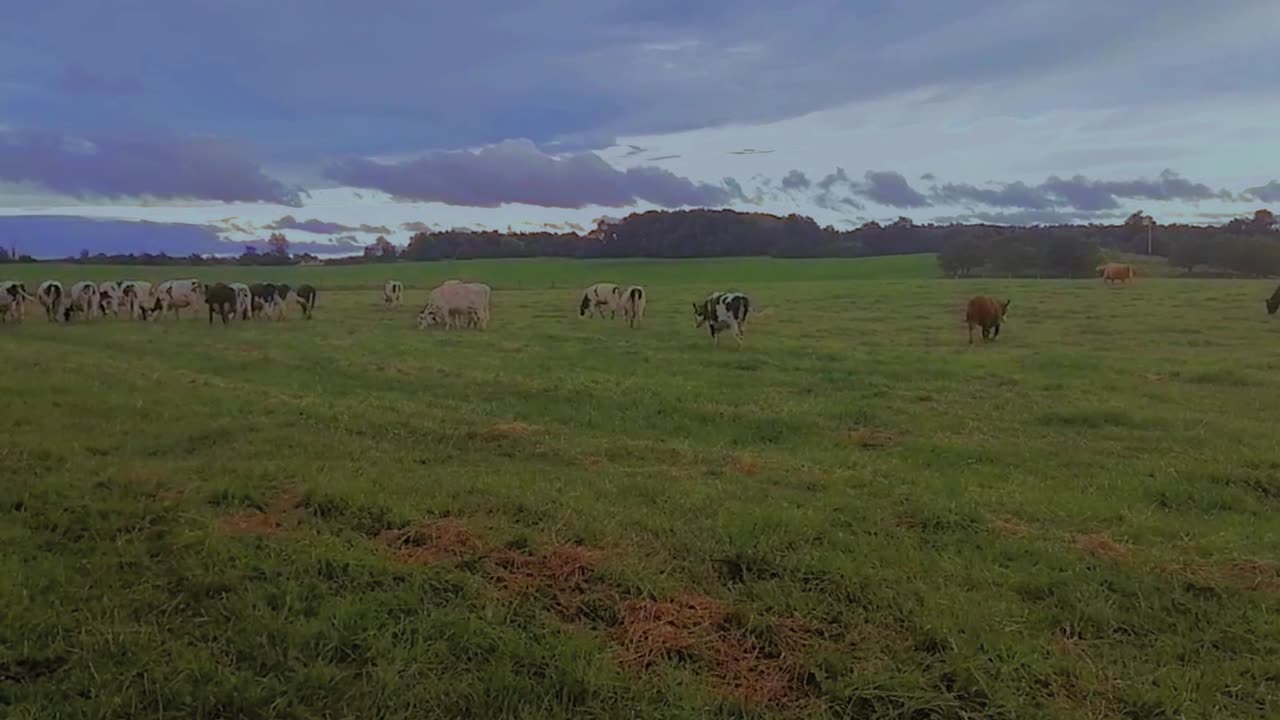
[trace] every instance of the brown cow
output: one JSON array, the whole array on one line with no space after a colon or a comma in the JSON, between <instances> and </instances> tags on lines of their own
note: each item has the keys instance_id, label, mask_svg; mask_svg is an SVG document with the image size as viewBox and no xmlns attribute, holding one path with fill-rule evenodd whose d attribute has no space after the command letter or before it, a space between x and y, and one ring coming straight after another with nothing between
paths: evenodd
<instances>
[{"instance_id":1,"label":"brown cow","mask_svg":"<svg viewBox=\"0 0 1280 720\"><path fill-rule=\"evenodd\" d=\"M1266 299L1265 301L1268 314L1275 314L1280 308L1280 286L1278 286L1270 298Z\"/></svg>"},{"instance_id":2,"label":"brown cow","mask_svg":"<svg viewBox=\"0 0 1280 720\"><path fill-rule=\"evenodd\" d=\"M1111 284L1117 282L1127 282L1135 277L1136 273L1134 267L1128 264L1112 263L1106 263L1095 268L1100 272L1102 277L1106 283Z\"/></svg>"},{"instance_id":3,"label":"brown cow","mask_svg":"<svg viewBox=\"0 0 1280 720\"><path fill-rule=\"evenodd\" d=\"M1007 313L1011 300L999 301L994 298L983 296L975 296L969 300L966 313L966 321L969 333L969 344L973 344L973 330L975 325L980 326L984 341L994 340L999 334L1001 325Z\"/></svg>"}]
</instances>

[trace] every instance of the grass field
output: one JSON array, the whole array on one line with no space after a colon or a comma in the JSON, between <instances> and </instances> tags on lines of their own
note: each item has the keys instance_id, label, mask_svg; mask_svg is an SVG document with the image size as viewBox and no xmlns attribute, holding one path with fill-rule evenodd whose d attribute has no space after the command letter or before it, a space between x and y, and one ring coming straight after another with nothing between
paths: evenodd
<instances>
[{"instance_id":1,"label":"grass field","mask_svg":"<svg viewBox=\"0 0 1280 720\"><path fill-rule=\"evenodd\" d=\"M321 289L315 320L209 326L202 320L51 325L38 318L0 328L0 519L0 716L16 718L591 718L820 717L865 718L1270 718L1280 713L1280 323L1261 308L1271 282L1148 279L1113 290L1093 281L939 280L928 256L861 261L558 262L517 261L294 269L0 267L20 279L179 278L310 281ZM413 320L428 286L452 276L488 281L495 289L489 332L418 332ZM643 328L576 318L576 290L597 279L648 285L650 313ZM692 329L690 303L716 288L748 291L756 305L741 351ZM1010 318L997 344L967 346L963 302L978 292L1013 298ZM412 289L397 313L380 307L380 282L394 274Z\"/></svg>"}]
</instances>

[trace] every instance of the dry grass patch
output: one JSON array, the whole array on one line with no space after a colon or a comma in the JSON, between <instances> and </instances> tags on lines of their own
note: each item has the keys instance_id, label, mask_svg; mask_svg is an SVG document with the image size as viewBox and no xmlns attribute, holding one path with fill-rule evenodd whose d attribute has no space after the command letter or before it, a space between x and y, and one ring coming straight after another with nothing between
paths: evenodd
<instances>
[{"instance_id":1,"label":"dry grass patch","mask_svg":"<svg viewBox=\"0 0 1280 720\"><path fill-rule=\"evenodd\" d=\"M1110 559L1121 559L1129 557L1132 552L1131 547L1117 542L1104 533L1087 533L1074 536L1073 544L1077 549L1095 556L1104 557Z\"/></svg>"},{"instance_id":2,"label":"dry grass patch","mask_svg":"<svg viewBox=\"0 0 1280 720\"><path fill-rule=\"evenodd\" d=\"M1253 591L1269 593L1280 593L1280 563L1253 559L1242 559L1216 564L1175 565L1172 570L1192 580L1215 586L1223 585Z\"/></svg>"},{"instance_id":3,"label":"dry grass patch","mask_svg":"<svg viewBox=\"0 0 1280 720\"><path fill-rule=\"evenodd\" d=\"M484 544L460 521L452 517L425 521L409 528L385 531L378 536L378 541L390 548L397 559L412 563L434 563L449 559L458 559L477 555L484 551Z\"/></svg>"},{"instance_id":4,"label":"dry grass patch","mask_svg":"<svg viewBox=\"0 0 1280 720\"><path fill-rule=\"evenodd\" d=\"M890 446L896 442L896 438L891 433L877 428L867 427L855 427L847 430L842 434L841 438L864 449L875 449Z\"/></svg>"}]
</instances>

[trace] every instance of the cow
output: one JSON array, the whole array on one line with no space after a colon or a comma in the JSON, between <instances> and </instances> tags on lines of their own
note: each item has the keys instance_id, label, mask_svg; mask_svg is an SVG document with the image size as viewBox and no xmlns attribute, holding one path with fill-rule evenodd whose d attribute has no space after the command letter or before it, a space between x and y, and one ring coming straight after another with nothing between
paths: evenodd
<instances>
[{"instance_id":1,"label":"cow","mask_svg":"<svg viewBox=\"0 0 1280 720\"><path fill-rule=\"evenodd\" d=\"M984 342L995 340L999 335L1001 326L1007 314L1011 300L998 301L997 299L985 296L975 296L968 301L965 319L968 327L969 339L969 344L973 344L973 330L975 326L980 326Z\"/></svg>"},{"instance_id":2,"label":"cow","mask_svg":"<svg viewBox=\"0 0 1280 720\"><path fill-rule=\"evenodd\" d=\"M269 283L261 283L250 286L252 317L261 318L265 312L278 320L284 319L284 305L290 291L289 285Z\"/></svg>"},{"instance_id":3,"label":"cow","mask_svg":"<svg viewBox=\"0 0 1280 720\"><path fill-rule=\"evenodd\" d=\"M595 314L602 318L607 310L612 318L616 318L616 313L622 306L623 291L621 287L612 283L596 283L583 291L579 305L579 315L584 318L591 314Z\"/></svg>"},{"instance_id":4,"label":"cow","mask_svg":"<svg viewBox=\"0 0 1280 720\"><path fill-rule=\"evenodd\" d=\"M98 309L101 316L105 317L109 314L118 317L122 298L121 293L120 283L113 281L105 281L98 284L99 304Z\"/></svg>"},{"instance_id":5,"label":"cow","mask_svg":"<svg viewBox=\"0 0 1280 720\"><path fill-rule=\"evenodd\" d=\"M217 283L205 289L203 294L208 311L208 322L212 326L215 312L219 315L224 325L228 324L228 319L236 315L238 302L236 291L228 285L223 283Z\"/></svg>"},{"instance_id":6,"label":"cow","mask_svg":"<svg viewBox=\"0 0 1280 720\"><path fill-rule=\"evenodd\" d=\"M403 285L400 281L391 280L384 283L384 307L391 308L397 308L400 306L403 292Z\"/></svg>"},{"instance_id":7,"label":"cow","mask_svg":"<svg viewBox=\"0 0 1280 720\"><path fill-rule=\"evenodd\" d=\"M741 346L745 323L750 311L750 300L745 294L734 292L714 292L706 297L701 303L693 303L695 329L707 325L714 343L718 345L720 333L727 329L732 331L739 347Z\"/></svg>"},{"instance_id":8,"label":"cow","mask_svg":"<svg viewBox=\"0 0 1280 720\"><path fill-rule=\"evenodd\" d=\"M418 317L418 325L420 329L435 325L443 325L447 328L462 326L486 329L489 321L491 287L481 283L465 283L450 279L430 292L426 304Z\"/></svg>"},{"instance_id":9,"label":"cow","mask_svg":"<svg viewBox=\"0 0 1280 720\"><path fill-rule=\"evenodd\" d=\"M99 293L97 285L91 282L83 281L73 285L64 299L61 312L64 321L69 322L74 314L82 320L88 320L96 317L99 310Z\"/></svg>"},{"instance_id":10,"label":"cow","mask_svg":"<svg viewBox=\"0 0 1280 720\"><path fill-rule=\"evenodd\" d=\"M316 290L311 284L302 284L294 292L294 299L301 309L305 319L310 320L316 304L317 295Z\"/></svg>"},{"instance_id":11,"label":"cow","mask_svg":"<svg viewBox=\"0 0 1280 720\"><path fill-rule=\"evenodd\" d=\"M1128 264L1112 263L1106 263L1095 268L1108 285L1115 283L1126 283L1137 275L1134 266Z\"/></svg>"},{"instance_id":12,"label":"cow","mask_svg":"<svg viewBox=\"0 0 1280 720\"><path fill-rule=\"evenodd\" d=\"M25 315L25 302L32 298L27 291L24 283L16 281L2 281L0 285L0 316L6 323L11 315L15 322L22 322Z\"/></svg>"},{"instance_id":13,"label":"cow","mask_svg":"<svg viewBox=\"0 0 1280 720\"><path fill-rule=\"evenodd\" d=\"M37 289L37 299L45 311L49 322L56 322L61 311L64 299L65 292L61 282L50 280L41 283Z\"/></svg>"},{"instance_id":14,"label":"cow","mask_svg":"<svg viewBox=\"0 0 1280 720\"><path fill-rule=\"evenodd\" d=\"M1280 287L1279 285L1270 297L1264 301L1269 315L1274 315L1280 308Z\"/></svg>"},{"instance_id":15,"label":"cow","mask_svg":"<svg viewBox=\"0 0 1280 720\"><path fill-rule=\"evenodd\" d=\"M623 295L623 306L624 316L628 323L629 327L634 328L642 320L645 308L646 300L645 292L643 288L639 286L632 286L627 288Z\"/></svg>"},{"instance_id":16,"label":"cow","mask_svg":"<svg viewBox=\"0 0 1280 720\"><path fill-rule=\"evenodd\" d=\"M236 299L235 316L241 320L250 320L252 312L252 294L249 286L243 283L231 283L227 285L235 292Z\"/></svg>"},{"instance_id":17,"label":"cow","mask_svg":"<svg viewBox=\"0 0 1280 720\"><path fill-rule=\"evenodd\" d=\"M173 312L175 319L180 319L179 309L193 307L203 301L204 287L202 283L195 279L168 280L156 287L154 310L162 315L167 309Z\"/></svg>"},{"instance_id":18,"label":"cow","mask_svg":"<svg viewBox=\"0 0 1280 720\"><path fill-rule=\"evenodd\" d=\"M149 319L154 311L156 301L152 284L145 281L122 281L119 285L122 304L127 310L131 318L145 320Z\"/></svg>"}]
</instances>

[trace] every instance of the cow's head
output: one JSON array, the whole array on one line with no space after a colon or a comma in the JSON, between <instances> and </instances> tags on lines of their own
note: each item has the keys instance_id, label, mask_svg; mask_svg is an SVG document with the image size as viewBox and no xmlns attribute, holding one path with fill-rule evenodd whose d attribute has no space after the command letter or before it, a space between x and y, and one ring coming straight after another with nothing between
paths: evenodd
<instances>
[{"instance_id":1,"label":"cow's head","mask_svg":"<svg viewBox=\"0 0 1280 720\"><path fill-rule=\"evenodd\" d=\"M1010 299L1000 302L1001 316L1002 319L1008 315L1009 307L1011 303L1011 299Z\"/></svg>"},{"instance_id":2,"label":"cow's head","mask_svg":"<svg viewBox=\"0 0 1280 720\"><path fill-rule=\"evenodd\" d=\"M427 305L419 314L417 320L419 329L424 329L432 325L438 324L441 315L433 305Z\"/></svg>"},{"instance_id":3,"label":"cow's head","mask_svg":"<svg viewBox=\"0 0 1280 720\"><path fill-rule=\"evenodd\" d=\"M1278 292L1271 297L1265 300L1266 309L1269 315L1274 315L1280 308L1280 292Z\"/></svg>"}]
</instances>

